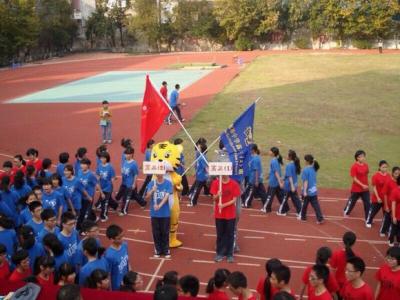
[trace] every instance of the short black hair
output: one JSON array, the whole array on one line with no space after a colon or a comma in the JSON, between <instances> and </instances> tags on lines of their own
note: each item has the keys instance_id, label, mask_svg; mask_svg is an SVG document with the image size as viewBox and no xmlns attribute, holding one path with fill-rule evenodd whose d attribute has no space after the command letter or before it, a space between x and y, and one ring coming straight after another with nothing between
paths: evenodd
<instances>
[{"instance_id":1,"label":"short black hair","mask_svg":"<svg viewBox=\"0 0 400 300\"><path fill-rule=\"evenodd\" d=\"M63 164L67 163L69 160L69 153L65 152L63 152L59 154L59 162Z\"/></svg>"},{"instance_id":2,"label":"short black hair","mask_svg":"<svg viewBox=\"0 0 400 300\"><path fill-rule=\"evenodd\" d=\"M64 252L64 247L63 245L56 235L52 233L49 233L45 235L43 239L43 245L49 248L50 248L54 255L54 256L58 256L63 254Z\"/></svg>"},{"instance_id":3,"label":"short black hair","mask_svg":"<svg viewBox=\"0 0 400 300\"><path fill-rule=\"evenodd\" d=\"M177 290L174 286L168 285L162 285L156 289L153 296L153 300L177 300L178 298L178 294Z\"/></svg>"},{"instance_id":4,"label":"short black hair","mask_svg":"<svg viewBox=\"0 0 400 300\"><path fill-rule=\"evenodd\" d=\"M64 170L67 170L71 172L72 174L73 176L75 172L74 173L74 169L73 165L69 164L67 164L66 166L65 164Z\"/></svg>"},{"instance_id":5,"label":"short black hair","mask_svg":"<svg viewBox=\"0 0 400 300\"><path fill-rule=\"evenodd\" d=\"M147 149L148 148L154 144L156 142L152 139L148 140L148 141L146 145Z\"/></svg>"},{"instance_id":6,"label":"short black hair","mask_svg":"<svg viewBox=\"0 0 400 300\"><path fill-rule=\"evenodd\" d=\"M126 154L133 155L134 153L134 148L130 147L127 147L124 152L124 154Z\"/></svg>"},{"instance_id":7,"label":"short black hair","mask_svg":"<svg viewBox=\"0 0 400 300\"><path fill-rule=\"evenodd\" d=\"M47 208L42 211L40 216L43 221L47 221L52 218L57 216L56 215L56 214L53 209L49 208Z\"/></svg>"},{"instance_id":8,"label":"short black hair","mask_svg":"<svg viewBox=\"0 0 400 300\"><path fill-rule=\"evenodd\" d=\"M176 84L175 87L175 89L180 89L180 85L178 84Z\"/></svg>"},{"instance_id":9,"label":"short black hair","mask_svg":"<svg viewBox=\"0 0 400 300\"><path fill-rule=\"evenodd\" d=\"M24 249L19 249L21 250L18 250L13 254L11 259L13 263L17 266L21 264L22 261L29 257L29 253L28 251Z\"/></svg>"},{"instance_id":10,"label":"short black hair","mask_svg":"<svg viewBox=\"0 0 400 300\"><path fill-rule=\"evenodd\" d=\"M200 284L198 278L192 275L185 275L179 279L179 284L182 290L185 294L188 293L193 297L196 297L199 291Z\"/></svg>"},{"instance_id":11,"label":"short black hair","mask_svg":"<svg viewBox=\"0 0 400 300\"><path fill-rule=\"evenodd\" d=\"M107 238L112 239L114 239L123 232L123 229L119 226L115 224L111 224L113 225L108 226L106 230L106 234Z\"/></svg>"},{"instance_id":12,"label":"short black hair","mask_svg":"<svg viewBox=\"0 0 400 300\"><path fill-rule=\"evenodd\" d=\"M37 275L41 272L41 271L40 267L47 268L54 268L56 263L54 257L47 255L46 255L36 258L34 265L34 274Z\"/></svg>"},{"instance_id":13,"label":"short black hair","mask_svg":"<svg viewBox=\"0 0 400 300\"><path fill-rule=\"evenodd\" d=\"M32 202L28 205L29 209L30 212L34 212L35 209L39 207L42 207L42 203L39 201L36 200Z\"/></svg>"},{"instance_id":14,"label":"short black hair","mask_svg":"<svg viewBox=\"0 0 400 300\"><path fill-rule=\"evenodd\" d=\"M103 106L104 104L108 104L110 103L106 100L103 100L102 102Z\"/></svg>"},{"instance_id":15,"label":"short black hair","mask_svg":"<svg viewBox=\"0 0 400 300\"><path fill-rule=\"evenodd\" d=\"M396 259L397 260L397 264L400 265L400 247L391 247L387 250L386 255L388 256Z\"/></svg>"},{"instance_id":16,"label":"short black hair","mask_svg":"<svg viewBox=\"0 0 400 300\"><path fill-rule=\"evenodd\" d=\"M98 227L98 225L95 221L87 219L83 221L81 225L81 233L84 233L89 232L92 228L97 227Z\"/></svg>"},{"instance_id":17,"label":"short black hair","mask_svg":"<svg viewBox=\"0 0 400 300\"><path fill-rule=\"evenodd\" d=\"M365 264L365 263L362 258L355 256L348 259L347 258L347 263L351 264L356 272L360 272L361 276L364 272L366 267Z\"/></svg>"},{"instance_id":18,"label":"short black hair","mask_svg":"<svg viewBox=\"0 0 400 300\"><path fill-rule=\"evenodd\" d=\"M63 224L67 223L67 222L72 220L76 220L76 219L75 215L71 212L69 211L64 212L61 216L61 224Z\"/></svg>"},{"instance_id":19,"label":"short black hair","mask_svg":"<svg viewBox=\"0 0 400 300\"><path fill-rule=\"evenodd\" d=\"M97 242L95 238L88 238L84 240L83 239L82 246L83 250L87 252L90 256L96 256L96 255L98 251L98 246Z\"/></svg>"},{"instance_id":20,"label":"short black hair","mask_svg":"<svg viewBox=\"0 0 400 300\"><path fill-rule=\"evenodd\" d=\"M37 156L39 155L39 153L37 149L33 148L29 148L26 152L26 156L32 155Z\"/></svg>"},{"instance_id":21,"label":"short black hair","mask_svg":"<svg viewBox=\"0 0 400 300\"><path fill-rule=\"evenodd\" d=\"M281 291L277 293L273 296L272 300L295 300L296 298L292 295L286 291Z\"/></svg>"},{"instance_id":22,"label":"short black hair","mask_svg":"<svg viewBox=\"0 0 400 300\"><path fill-rule=\"evenodd\" d=\"M168 82L164 81L163 80L162 85L166 85L167 83Z\"/></svg>"},{"instance_id":23,"label":"short black hair","mask_svg":"<svg viewBox=\"0 0 400 300\"><path fill-rule=\"evenodd\" d=\"M230 274L227 279L228 284L234 288L234 289L241 288L247 288L247 279L243 272L237 271L235 271Z\"/></svg>"},{"instance_id":24,"label":"short black hair","mask_svg":"<svg viewBox=\"0 0 400 300\"><path fill-rule=\"evenodd\" d=\"M51 179L46 177L41 179L42 186L46 185L50 185L51 186L52 184Z\"/></svg>"},{"instance_id":25,"label":"short black hair","mask_svg":"<svg viewBox=\"0 0 400 300\"><path fill-rule=\"evenodd\" d=\"M83 158L87 152L87 149L84 147L80 147L79 149L78 147L75 157L78 158Z\"/></svg>"},{"instance_id":26,"label":"short black hair","mask_svg":"<svg viewBox=\"0 0 400 300\"><path fill-rule=\"evenodd\" d=\"M61 287L58 291L57 296L57 300L81 300L82 298L80 292L80 286L76 284L68 284L66 285Z\"/></svg>"},{"instance_id":27,"label":"short black hair","mask_svg":"<svg viewBox=\"0 0 400 300\"><path fill-rule=\"evenodd\" d=\"M44 158L42 162L42 169L45 170L50 168L52 164L52 163L51 159L47 158Z\"/></svg>"},{"instance_id":28,"label":"short black hair","mask_svg":"<svg viewBox=\"0 0 400 300\"><path fill-rule=\"evenodd\" d=\"M74 266L69 263L63 263L59 266L58 271L58 276L61 280L61 277L66 276L68 276L76 272L76 270Z\"/></svg>"},{"instance_id":29,"label":"short black hair","mask_svg":"<svg viewBox=\"0 0 400 300\"><path fill-rule=\"evenodd\" d=\"M13 166L11 161L5 161L3 164L3 168L12 168L12 166Z\"/></svg>"},{"instance_id":30,"label":"short black hair","mask_svg":"<svg viewBox=\"0 0 400 300\"><path fill-rule=\"evenodd\" d=\"M106 160L106 162L110 162L110 154L108 152L104 151L99 154L99 158L105 158Z\"/></svg>"},{"instance_id":31,"label":"short black hair","mask_svg":"<svg viewBox=\"0 0 400 300\"><path fill-rule=\"evenodd\" d=\"M356 151L354 157L356 161L357 159L360 155L362 155L366 156L366 152L363 150L358 150Z\"/></svg>"},{"instance_id":32,"label":"short black hair","mask_svg":"<svg viewBox=\"0 0 400 300\"><path fill-rule=\"evenodd\" d=\"M86 158L82 158L80 161L80 164L84 164L90 166L91 164L91 163L90 159Z\"/></svg>"},{"instance_id":33,"label":"short black hair","mask_svg":"<svg viewBox=\"0 0 400 300\"><path fill-rule=\"evenodd\" d=\"M291 272L289 267L283 264L280 266L279 266L272 270L272 273L276 275L275 276L279 284L282 280L285 284L288 284L290 281L291 276Z\"/></svg>"}]
</instances>

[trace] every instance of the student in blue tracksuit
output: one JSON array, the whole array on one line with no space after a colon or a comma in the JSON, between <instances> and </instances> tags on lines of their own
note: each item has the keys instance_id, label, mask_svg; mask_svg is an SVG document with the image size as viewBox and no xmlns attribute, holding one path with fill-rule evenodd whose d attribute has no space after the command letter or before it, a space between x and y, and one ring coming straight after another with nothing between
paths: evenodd
<instances>
[{"instance_id":1,"label":"student in blue tracksuit","mask_svg":"<svg viewBox=\"0 0 400 300\"><path fill-rule=\"evenodd\" d=\"M82 204L82 198L85 193L87 198L89 198L89 194L85 191L83 185L77 176L74 176L74 169L71 164L67 164L64 169L64 177L62 177L62 184L64 188L65 188L67 192L67 196L72 205L71 210L76 216L80 215Z\"/></svg>"},{"instance_id":2,"label":"student in blue tracksuit","mask_svg":"<svg viewBox=\"0 0 400 300\"><path fill-rule=\"evenodd\" d=\"M79 148L78 148L76 153L75 156L76 160L74 164L74 173L77 177L78 176L80 175L81 165L81 160L85 158L86 158L87 153L87 149L85 147L81 147Z\"/></svg>"},{"instance_id":3,"label":"student in blue tracksuit","mask_svg":"<svg viewBox=\"0 0 400 300\"><path fill-rule=\"evenodd\" d=\"M142 199L140 197L137 192L136 182L138 175L139 170L136 161L133 159L134 155L134 148L129 148L125 150L125 161L122 166L121 172L122 180L120 188L116 197L117 200L122 200L121 212L118 215L123 216L128 213L128 210L130 199L136 200L143 209L146 205L146 202Z\"/></svg>"},{"instance_id":4,"label":"student in blue tracksuit","mask_svg":"<svg viewBox=\"0 0 400 300\"><path fill-rule=\"evenodd\" d=\"M276 214L286 216L285 207L287 204L289 197L290 197L294 205L296 210L296 214L299 216L301 208L301 202L298 195L297 191L298 183L298 175L300 175L301 171L300 161L295 151L293 150L289 150L287 158L289 162L286 166L285 172L284 183L284 193L283 200Z\"/></svg>"},{"instance_id":5,"label":"student in blue tracksuit","mask_svg":"<svg viewBox=\"0 0 400 300\"><path fill-rule=\"evenodd\" d=\"M192 188L192 191L189 197L190 197L190 202L187 206L195 206L197 205L197 201L202 188L204 188L204 193L208 195L209 195L209 190L207 186L208 172L208 165L206 155L207 146L204 144L200 144L199 148L200 148L202 155L198 160L196 164L196 178Z\"/></svg>"},{"instance_id":6,"label":"student in blue tracksuit","mask_svg":"<svg viewBox=\"0 0 400 300\"><path fill-rule=\"evenodd\" d=\"M83 158L81 161L81 169L79 173L78 177L83 186L83 189L87 192L83 194L82 201L82 207L78 219L77 224L78 230L84 219L90 219L96 220L95 214L93 210L93 203L96 190L100 192L100 195L103 199L105 196L103 192L102 192L96 176L90 169L91 161L87 158Z\"/></svg>"},{"instance_id":7,"label":"student in blue tracksuit","mask_svg":"<svg viewBox=\"0 0 400 300\"><path fill-rule=\"evenodd\" d=\"M104 254L104 256L108 263L110 269L111 283L112 290L119 290L124 277L131 269L129 261L128 249L128 245L123 239L123 230L120 226L116 225L111 225L106 229L106 234L107 238L111 240L111 244Z\"/></svg>"},{"instance_id":8,"label":"student in blue tracksuit","mask_svg":"<svg viewBox=\"0 0 400 300\"><path fill-rule=\"evenodd\" d=\"M67 250L64 250L64 247L62 243L55 234L51 233L47 233L43 238L43 244L44 248L48 255L52 256L54 258L55 262L55 269L58 270L61 265L65 263L69 264L69 260L66 254Z\"/></svg>"},{"instance_id":9,"label":"student in blue tracksuit","mask_svg":"<svg viewBox=\"0 0 400 300\"><path fill-rule=\"evenodd\" d=\"M41 219L43 220L44 226L42 230L38 233L37 240L40 243L42 243L44 238L47 234L53 234L58 235L59 231L60 233L59 227L57 227L57 220L56 215L53 209L49 208L50 209L44 209L41 213Z\"/></svg>"},{"instance_id":10,"label":"student in blue tracksuit","mask_svg":"<svg viewBox=\"0 0 400 300\"><path fill-rule=\"evenodd\" d=\"M45 251L41 243L36 242L35 236L33 228L27 225L24 225L18 229L18 237L20 246L27 251L28 251L31 270L32 269L37 258L42 256L45 255Z\"/></svg>"},{"instance_id":11,"label":"student in blue tracksuit","mask_svg":"<svg viewBox=\"0 0 400 300\"><path fill-rule=\"evenodd\" d=\"M272 158L270 162L269 183L267 194L267 198L262 209L263 212L267 213L271 212L272 205L274 197L276 196L280 204L282 203L283 199L283 193L282 189L284 184L282 177L281 165L283 165L283 160L277 147L272 147L269 152L269 154ZM289 209L288 204L284 205L282 213L285 214Z\"/></svg>"},{"instance_id":12,"label":"student in blue tracksuit","mask_svg":"<svg viewBox=\"0 0 400 300\"><path fill-rule=\"evenodd\" d=\"M83 253L87 259L87 263L80 269L79 276L79 285L84 286L88 277L89 277L94 270L99 269L103 270L108 273L109 271L109 266L107 260L104 258L98 258L98 244L95 238L88 238L83 241Z\"/></svg>"},{"instance_id":13,"label":"student in blue tracksuit","mask_svg":"<svg viewBox=\"0 0 400 300\"><path fill-rule=\"evenodd\" d=\"M204 145L207 149L207 141L205 138L201 137L196 141L196 147L194 148L195 152L195 161L198 162L198 158L201 156L199 150L201 149L201 145ZM194 184L192 184L189 191L188 197L191 198L192 198L194 189L195 189L196 185ZM207 185L204 190L204 194L208 196L209 192ZM197 163L196 163L195 168L196 170L197 164Z\"/></svg>"},{"instance_id":14,"label":"student in blue tracksuit","mask_svg":"<svg viewBox=\"0 0 400 300\"><path fill-rule=\"evenodd\" d=\"M152 139L151 139L147 142L146 146L145 155L144 161L149 162L151 159L151 153L153 146L155 143L156 142ZM152 175L150 174L146 176L144 183L143 183L139 192L140 197L143 198L145 194L146 188L148 184L151 180L152 179Z\"/></svg>"},{"instance_id":15,"label":"student in blue tracksuit","mask_svg":"<svg viewBox=\"0 0 400 300\"><path fill-rule=\"evenodd\" d=\"M249 166L248 181L244 192L242 195L242 203L243 207L247 208L251 208L253 198L255 193L257 193L261 197L262 203L266 203L267 196L263 182L263 170L260 155L260 151L257 144L253 144L251 148L251 157L249 162Z\"/></svg>"},{"instance_id":16,"label":"student in blue tracksuit","mask_svg":"<svg viewBox=\"0 0 400 300\"><path fill-rule=\"evenodd\" d=\"M36 195L32 190L26 198L25 203L25 207L20 211L19 216L19 224L25 224L31 220L32 219L32 215L29 209L29 204L35 201L39 201L41 203L36 196Z\"/></svg>"},{"instance_id":17,"label":"student in blue tracksuit","mask_svg":"<svg viewBox=\"0 0 400 300\"><path fill-rule=\"evenodd\" d=\"M155 249L154 257L158 258L162 255L168 258L170 257L169 242L170 220L170 215L169 198L173 191L171 182L165 179L163 175L156 175L156 179L149 182L146 192L146 199L150 204L150 211L152 231Z\"/></svg>"},{"instance_id":18,"label":"student in blue tracksuit","mask_svg":"<svg viewBox=\"0 0 400 300\"><path fill-rule=\"evenodd\" d=\"M84 254L83 247L83 243L86 239L90 238L94 238L97 242L97 246L101 248L101 244L98 236L99 234L99 229L98 224L91 220L85 220L82 224L80 232L82 236L82 240L80 241L78 245L76 257L77 257L77 263L80 267L84 266L87 262L88 261L85 255ZM99 255L100 257L100 252Z\"/></svg>"},{"instance_id":19,"label":"student in blue tracksuit","mask_svg":"<svg viewBox=\"0 0 400 300\"><path fill-rule=\"evenodd\" d=\"M132 145L132 140L128 138L122 138L121 141L121 146L123 149L121 156L121 169L126 159L125 156L125 150L129 148L129 149L134 147Z\"/></svg>"},{"instance_id":20,"label":"student in blue tracksuit","mask_svg":"<svg viewBox=\"0 0 400 300\"><path fill-rule=\"evenodd\" d=\"M31 220L25 224L29 226L33 229L36 240L38 235L44 228L44 223L42 219L41 218L42 206L41 202L37 201L33 202L29 204L29 209L31 212L32 216Z\"/></svg>"},{"instance_id":21,"label":"student in blue tracksuit","mask_svg":"<svg viewBox=\"0 0 400 300\"><path fill-rule=\"evenodd\" d=\"M67 189L62 183L62 177L60 177L57 173L53 173L50 178L52 185L53 190L57 192L61 195L62 201L62 207L63 205L62 213L68 210L72 210L73 209L72 202L69 197L69 193Z\"/></svg>"},{"instance_id":22,"label":"student in blue tracksuit","mask_svg":"<svg viewBox=\"0 0 400 300\"><path fill-rule=\"evenodd\" d=\"M67 164L68 164L69 160L69 153L65 152L63 152L59 154L59 162L57 165L56 169L56 173L62 178L64 175L64 169Z\"/></svg>"},{"instance_id":23,"label":"student in blue tracksuit","mask_svg":"<svg viewBox=\"0 0 400 300\"><path fill-rule=\"evenodd\" d=\"M11 217L14 222L16 226L19 225L19 218L18 213L17 206L19 199L19 197L17 193L9 189L10 183L10 177L6 176L1 179L0 190L0 194L1 202L5 204L5 206L9 209L4 208L4 213L5 213L10 217Z\"/></svg>"},{"instance_id":24,"label":"student in blue tracksuit","mask_svg":"<svg viewBox=\"0 0 400 300\"><path fill-rule=\"evenodd\" d=\"M112 198L113 187L113 183L116 179L115 171L113 167L110 163L110 156L108 152L103 152L99 154L100 163L97 167L96 173L99 178L100 183L100 187L105 197L100 197L100 206L101 208L100 221L103 222L107 221L108 217L108 210L110 205L115 211L118 207L118 204Z\"/></svg>"},{"instance_id":25,"label":"student in blue tracksuit","mask_svg":"<svg viewBox=\"0 0 400 300\"><path fill-rule=\"evenodd\" d=\"M18 198L20 199L27 196L32 190L30 186L26 183L24 173L20 170L18 171L17 171L14 177L13 185L11 189L11 191L12 191L18 194Z\"/></svg>"},{"instance_id":26,"label":"student in blue tracksuit","mask_svg":"<svg viewBox=\"0 0 400 300\"><path fill-rule=\"evenodd\" d=\"M7 258L10 262L11 261L11 257L14 253L17 248L18 244L17 236L15 231L14 228L14 224L12 219L3 214L0 214L0 243L4 245L6 248Z\"/></svg>"},{"instance_id":27,"label":"student in blue tracksuit","mask_svg":"<svg viewBox=\"0 0 400 300\"><path fill-rule=\"evenodd\" d=\"M62 195L57 192L53 190L51 182L52 181L48 178L44 178L42 182L42 190L43 188L42 201L43 209L50 208L54 210L58 218L58 221L60 221L62 212L63 210L63 206L64 200L62 199Z\"/></svg>"},{"instance_id":28,"label":"student in blue tracksuit","mask_svg":"<svg viewBox=\"0 0 400 300\"><path fill-rule=\"evenodd\" d=\"M302 187L303 204L301 210L300 216L299 220L305 221L307 217L307 209L309 202L314 209L316 216L317 220L317 224L322 224L324 220L318 200L317 179L317 172L320 167L318 163L311 154L308 154L304 157L306 165L302 173L303 189Z\"/></svg>"},{"instance_id":29,"label":"student in blue tracksuit","mask_svg":"<svg viewBox=\"0 0 400 300\"><path fill-rule=\"evenodd\" d=\"M57 237L64 246L65 253L68 259L68 262L73 265L77 265L77 249L79 242L79 235L75 228L77 223L75 217L72 213L67 211L67 212L63 213L61 220L62 230L58 233Z\"/></svg>"}]
</instances>

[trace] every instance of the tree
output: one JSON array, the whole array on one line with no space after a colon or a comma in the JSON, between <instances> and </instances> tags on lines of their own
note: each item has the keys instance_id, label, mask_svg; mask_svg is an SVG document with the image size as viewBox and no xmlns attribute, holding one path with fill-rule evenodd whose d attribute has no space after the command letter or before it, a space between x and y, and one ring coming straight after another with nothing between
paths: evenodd
<instances>
[{"instance_id":1,"label":"tree","mask_svg":"<svg viewBox=\"0 0 400 300\"><path fill-rule=\"evenodd\" d=\"M70 2L67 0L41 0L38 9L38 13L41 24L39 42L42 47L48 52L59 51L64 51L72 46L73 40L76 35L78 27L75 21L71 18L72 14L72 8Z\"/></svg>"},{"instance_id":2,"label":"tree","mask_svg":"<svg viewBox=\"0 0 400 300\"><path fill-rule=\"evenodd\" d=\"M131 7L131 5L130 0L116 0L114 4L108 12L108 17L111 21L111 25L116 28L119 32L120 38L120 43L121 47L124 47L124 30L128 23L128 19L127 12Z\"/></svg>"},{"instance_id":3,"label":"tree","mask_svg":"<svg viewBox=\"0 0 400 300\"><path fill-rule=\"evenodd\" d=\"M161 13L159 10L162 6L161 1L159 7L156 0L134 0L132 3L132 7L135 14L129 20L128 31L132 33L139 32L145 36L149 45L160 49L161 25L160 27L161 19Z\"/></svg>"},{"instance_id":4,"label":"tree","mask_svg":"<svg viewBox=\"0 0 400 300\"><path fill-rule=\"evenodd\" d=\"M88 19L86 22L86 37L91 43L91 48L97 42L103 40L110 41L111 46L114 47L116 46L115 39L115 28L114 28L111 20L106 16L108 9L105 1L97 1L96 9Z\"/></svg>"}]
</instances>

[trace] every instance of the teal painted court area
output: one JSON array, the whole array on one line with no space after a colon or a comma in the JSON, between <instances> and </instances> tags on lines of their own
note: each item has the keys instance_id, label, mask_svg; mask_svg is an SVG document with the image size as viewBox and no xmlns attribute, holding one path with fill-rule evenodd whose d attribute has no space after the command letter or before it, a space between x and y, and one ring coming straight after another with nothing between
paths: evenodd
<instances>
[{"instance_id":1,"label":"teal painted court area","mask_svg":"<svg viewBox=\"0 0 400 300\"><path fill-rule=\"evenodd\" d=\"M148 73L152 81L158 89L161 85L162 81L167 81L170 92L178 82L183 90L204 76L211 72L208 70L164 70L162 71L117 71L109 72L64 84L48 89L11 100L7 103L84 103L99 102L106 99L110 102L142 102L145 85L145 77Z\"/></svg>"}]
</instances>

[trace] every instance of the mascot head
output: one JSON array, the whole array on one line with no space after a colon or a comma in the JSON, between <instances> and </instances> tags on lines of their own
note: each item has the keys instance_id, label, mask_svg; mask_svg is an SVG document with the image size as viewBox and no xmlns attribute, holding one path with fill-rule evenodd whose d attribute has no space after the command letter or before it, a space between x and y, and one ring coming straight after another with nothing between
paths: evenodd
<instances>
[{"instance_id":1,"label":"mascot head","mask_svg":"<svg viewBox=\"0 0 400 300\"><path fill-rule=\"evenodd\" d=\"M153 146L152 151L151 157L151 161L154 161L165 162L167 170L170 171L176 170L180 165L181 164L180 157L182 151L182 147L179 146L181 145L174 145L167 141L163 142L161 142Z\"/></svg>"}]
</instances>

